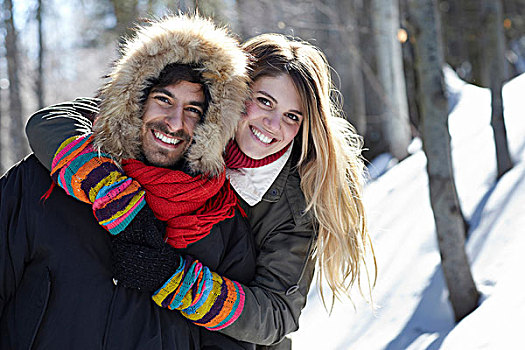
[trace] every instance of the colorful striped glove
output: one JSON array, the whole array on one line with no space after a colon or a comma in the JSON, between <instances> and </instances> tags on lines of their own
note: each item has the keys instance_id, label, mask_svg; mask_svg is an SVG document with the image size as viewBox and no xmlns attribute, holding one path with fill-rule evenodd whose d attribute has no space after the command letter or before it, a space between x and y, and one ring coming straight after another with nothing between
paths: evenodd
<instances>
[{"instance_id":1,"label":"colorful striped glove","mask_svg":"<svg viewBox=\"0 0 525 350\"><path fill-rule=\"evenodd\" d=\"M156 219L152 211L147 205L124 230L112 240L113 260L113 277L118 281L118 285L148 291L156 291L153 296L153 300L160 306L172 310L180 310L184 316L199 326L203 326L211 330L217 330L226 327L235 321L242 312L244 304L244 291L239 283L220 276L212 272L198 261L188 256L183 258L169 245L164 242L162 222Z\"/></svg>"},{"instance_id":2,"label":"colorful striped glove","mask_svg":"<svg viewBox=\"0 0 525 350\"><path fill-rule=\"evenodd\" d=\"M173 310L180 310L183 315L197 325L205 327L210 330L219 330L232 324L240 315L243 309L245 296L243 288L239 283L218 275L193 258L187 256L184 258L180 257L178 269L153 295L154 302L161 307Z\"/></svg>"},{"instance_id":3,"label":"colorful striped glove","mask_svg":"<svg viewBox=\"0 0 525 350\"><path fill-rule=\"evenodd\" d=\"M117 165L109 155L96 151L92 145L93 134L70 137L62 143L56 153L52 163L51 176L56 184L65 190L67 194L76 198L81 201L92 204L93 212L99 224L112 234L117 234L122 231L145 205L145 193L137 182L126 176L122 169Z\"/></svg>"}]
</instances>

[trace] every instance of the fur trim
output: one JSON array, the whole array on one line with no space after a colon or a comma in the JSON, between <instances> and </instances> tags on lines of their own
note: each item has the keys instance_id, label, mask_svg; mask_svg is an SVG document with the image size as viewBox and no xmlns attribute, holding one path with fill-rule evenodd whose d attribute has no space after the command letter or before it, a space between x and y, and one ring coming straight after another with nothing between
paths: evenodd
<instances>
[{"instance_id":1,"label":"fur trim","mask_svg":"<svg viewBox=\"0 0 525 350\"><path fill-rule=\"evenodd\" d=\"M204 122L195 127L193 141L186 155L191 171L215 176L224 169L223 152L227 143L234 135L247 94L246 56L235 39L231 37L225 29L216 27L211 21L197 16L177 15L153 22L147 26L139 27L134 37L126 42L122 50L122 57L118 60L109 76L109 81L100 91L101 102L99 115L94 126L95 138L94 142L96 147L112 155L118 161L128 158L136 158L140 154L142 106L140 100L149 79L156 78L165 66L171 63L198 64L203 67L202 75L211 95L211 99Z\"/></svg>"}]
</instances>

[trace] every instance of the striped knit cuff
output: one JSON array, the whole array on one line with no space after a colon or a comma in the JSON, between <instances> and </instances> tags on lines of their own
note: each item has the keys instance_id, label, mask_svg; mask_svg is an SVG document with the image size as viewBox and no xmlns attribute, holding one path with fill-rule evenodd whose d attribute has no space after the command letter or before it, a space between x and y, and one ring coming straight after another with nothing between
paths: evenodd
<instances>
[{"instance_id":1,"label":"striped knit cuff","mask_svg":"<svg viewBox=\"0 0 525 350\"><path fill-rule=\"evenodd\" d=\"M67 194L76 198L81 201L92 204L94 214L100 225L113 234L121 232L145 205L145 192L137 182L128 177L124 173L109 155L96 151L92 145L92 134L71 137L64 141L57 151L53 160L51 175L56 184L63 188Z\"/></svg>"},{"instance_id":2,"label":"striped knit cuff","mask_svg":"<svg viewBox=\"0 0 525 350\"><path fill-rule=\"evenodd\" d=\"M190 257L181 258L180 266L173 276L153 295L154 302L159 306L173 310L180 310L183 315L197 325L202 326L210 330L219 330L230 325L238 319L243 309L245 296L243 288L239 283L220 276Z\"/></svg>"}]
</instances>

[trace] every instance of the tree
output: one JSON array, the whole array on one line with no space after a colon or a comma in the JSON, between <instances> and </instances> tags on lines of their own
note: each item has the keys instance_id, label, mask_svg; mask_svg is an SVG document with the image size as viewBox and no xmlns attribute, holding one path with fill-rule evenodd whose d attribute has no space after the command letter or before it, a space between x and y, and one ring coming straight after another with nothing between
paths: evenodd
<instances>
[{"instance_id":1,"label":"tree","mask_svg":"<svg viewBox=\"0 0 525 350\"><path fill-rule=\"evenodd\" d=\"M10 146L15 159L19 159L27 153L27 147L23 133L22 110L22 106L20 94L20 88L18 50L17 35L16 30L14 25L13 6L12 0L4 0L4 24L6 32L5 37L5 43L7 64L9 84L9 103L10 125Z\"/></svg>"},{"instance_id":2,"label":"tree","mask_svg":"<svg viewBox=\"0 0 525 350\"><path fill-rule=\"evenodd\" d=\"M319 44L323 44L323 50L340 78L340 85L341 93L344 97L347 118L356 128L361 135L364 135L366 131L366 110L365 95L363 87L363 64L360 49L360 43L358 17L362 10L359 5L360 0L334 0L330 2L320 1L313 2L317 8L318 18L322 12L325 17L325 26L331 34L325 41L320 35L316 36Z\"/></svg>"},{"instance_id":3,"label":"tree","mask_svg":"<svg viewBox=\"0 0 525 350\"><path fill-rule=\"evenodd\" d=\"M400 27L399 14L399 5L398 0L372 0L372 15L374 30L374 35L376 50L378 76L384 91L384 108L382 120L384 129L384 137L386 137L392 155L398 159L404 159L408 154L407 148L411 140L406 90L403 68L401 45L397 38L397 34Z\"/></svg>"},{"instance_id":4,"label":"tree","mask_svg":"<svg viewBox=\"0 0 525 350\"><path fill-rule=\"evenodd\" d=\"M508 146L506 129L504 119L502 92L503 83L506 77L505 70L505 40L503 28L503 12L501 0L482 0L482 6L484 35L483 46L483 80L490 89L492 106L491 121L495 142L497 165L497 177L498 179L513 167Z\"/></svg>"},{"instance_id":5,"label":"tree","mask_svg":"<svg viewBox=\"0 0 525 350\"><path fill-rule=\"evenodd\" d=\"M480 24L481 19L480 0L464 0L460 1L440 0L441 17L443 25L442 32L444 40L444 53L447 63L451 65L462 79L479 86L482 84L481 73L481 65L482 49L479 43L480 37L484 30Z\"/></svg>"},{"instance_id":6,"label":"tree","mask_svg":"<svg viewBox=\"0 0 525 350\"><path fill-rule=\"evenodd\" d=\"M39 46L38 57L38 67L35 84L36 84L36 93L38 101L38 105L39 109L45 107L44 100L44 91L43 84L44 74L43 70L44 48L43 40L44 36L42 22L42 6L43 8L42 0L38 0L37 7L36 16L38 28L38 42Z\"/></svg>"},{"instance_id":7,"label":"tree","mask_svg":"<svg viewBox=\"0 0 525 350\"><path fill-rule=\"evenodd\" d=\"M3 107L2 94L2 86L0 86L0 173L3 174L5 169L4 163L3 162L4 160L2 143L3 137L2 129L1 125L3 125L2 112ZM1 52L2 54L2 50L0 48L0 62L2 58ZM1 66L0 68L0 72L3 74ZM0 29L3 29L3 26L0 26ZM2 39L2 37L0 34L0 39ZM1 79L0 81L0 85L2 83ZM0 15L0 19L1 21L1 17Z\"/></svg>"},{"instance_id":8,"label":"tree","mask_svg":"<svg viewBox=\"0 0 525 350\"><path fill-rule=\"evenodd\" d=\"M345 55L348 61L348 74L347 85L342 85L343 95L347 91L350 98L350 119L354 124L358 132L363 136L366 131L366 109L365 96L363 87L362 58L360 52L360 43L358 19L358 14L362 12L357 0L348 1L347 0L338 0L337 3L340 15L345 17L347 22L347 32L339 34L347 38L349 55Z\"/></svg>"},{"instance_id":9,"label":"tree","mask_svg":"<svg viewBox=\"0 0 525 350\"><path fill-rule=\"evenodd\" d=\"M137 19L138 12L137 8L138 0L111 0L113 7L116 20L116 25L115 29L116 35L120 36L127 34L129 35L133 26L133 22Z\"/></svg>"},{"instance_id":10,"label":"tree","mask_svg":"<svg viewBox=\"0 0 525 350\"><path fill-rule=\"evenodd\" d=\"M440 28L436 5L436 0L409 0L409 33L413 37L419 102L421 115L421 127L423 142L423 148L427 158L427 170L429 179L430 199L435 221L442 267L456 321L460 320L476 308L479 297L479 293L474 283L465 249L465 229L453 177L450 142L450 135L448 131L448 115L443 73L443 57Z\"/></svg>"}]
</instances>

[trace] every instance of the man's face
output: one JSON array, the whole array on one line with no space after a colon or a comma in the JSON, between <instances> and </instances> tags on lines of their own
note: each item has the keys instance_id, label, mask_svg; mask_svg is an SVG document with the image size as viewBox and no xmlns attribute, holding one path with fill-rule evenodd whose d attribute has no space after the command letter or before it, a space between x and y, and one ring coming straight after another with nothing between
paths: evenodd
<instances>
[{"instance_id":1,"label":"man's face","mask_svg":"<svg viewBox=\"0 0 525 350\"><path fill-rule=\"evenodd\" d=\"M142 149L147 161L153 166L168 167L175 165L182 157L191 143L195 126L200 121L203 114L205 100L202 85L185 81L180 81L164 87L153 87L147 98L142 119Z\"/></svg>"}]
</instances>

